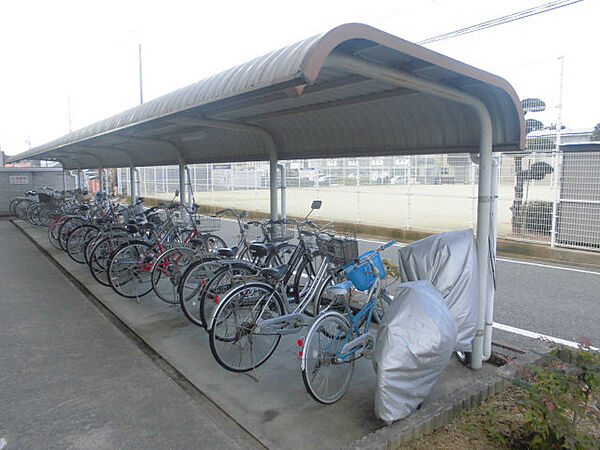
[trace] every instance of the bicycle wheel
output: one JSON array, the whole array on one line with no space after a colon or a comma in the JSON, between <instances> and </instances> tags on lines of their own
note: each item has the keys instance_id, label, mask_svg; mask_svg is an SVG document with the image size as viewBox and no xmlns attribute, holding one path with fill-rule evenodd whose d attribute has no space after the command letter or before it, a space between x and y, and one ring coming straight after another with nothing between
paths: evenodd
<instances>
[{"instance_id":1,"label":"bicycle wheel","mask_svg":"<svg viewBox=\"0 0 600 450\"><path fill-rule=\"evenodd\" d=\"M107 270L107 277L110 284L114 291L120 295L127 298L138 298L144 296L152 290L151 275L151 268L154 261L158 255L147 242L135 240L124 244L119 247L110 258Z\"/></svg>"},{"instance_id":2,"label":"bicycle wheel","mask_svg":"<svg viewBox=\"0 0 600 450\"><path fill-rule=\"evenodd\" d=\"M261 282L251 282L237 286L230 291L216 310L210 324L209 339L212 353L218 363L227 370L235 372L245 372L259 367L272 355L280 341L282 335L275 333L268 333L262 334L257 327L257 321L281 316L285 311L283 302L272 286Z\"/></svg>"},{"instance_id":3,"label":"bicycle wheel","mask_svg":"<svg viewBox=\"0 0 600 450\"><path fill-rule=\"evenodd\" d=\"M61 219L60 219L53 222L48 229L48 237L49 241L53 247L59 250L60 250L60 245L58 241L58 231L60 227L61 221Z\"/></svg>"},{"instance_id":4,"label":"bicycle wheel","mask_svg":"<svg viewBox=\"0 0 600 450\"><path fill-rule=\"evenodd\" d=\"M97 227L92 225L81 225L73 230L68 237L66 246L69 257L79 264L85 264L84 249L84 244L90 236L96 235L98 231Z\"/></svg>"},{"instance_id":5,"label":"bicycle wheel","mask_svg":"<svg viewBox=\"0 0 600 450\"><path fill-rule=\"evenodd\" d=\"M53 205L44 204L40 209L38 215L39 221L42 226L49 226L52 216L52 215L56 215L60 214L60 209Z\"/></svg>"},{"instance_id":6,"label":"bicycle wheel","mask_svg":"<svg viewBox=\"0 0 600 450\"><path fill-rule=\"evenodd\" d=\"M66 252L66 246L67 240L71 232L76 228L81 225L85 223L83 219L79 217L70 217L62 222L58 230L58 241L62 250Z\"/></svg>"},{"instance_id":7,"label":"bicycle wheel","mask_svg":"<svg viewBox=\"0 0 600 450\"><path fill-rule=\"evenodd\" d=\"M289 263L291 257L296 249L297 246L290 244L286 243L282 243L275 247L275 252L268 256L268 257L264 263L265 267L277 267Z\"/></svg>"},{"instance_id":8,"label":"bicycle wheel","mask_svg":"<svg viewBox=\"0 0 600 450\"><path fill-rule=\"evenodd\" d=\"M156 260L151 270L151 278L152 288L155 294L162 300L170 304L179 304L178 291L178 284L187 266L191 263L197 252L193 248L187 247L176 247L163 252Z\"/></svg>"},{"instance_id":9,"label":"bicycle wheel","mask_svg":"<svg viewBox=\"0 0 600 450\"><path fill-rule=\"evenodd\" d=\"M352 329L347 319L339 313L331 311L318 317L309 330L303 347L301 364L303 381L308 392L316 401L325 404L331 404L339 400L347 391L354 369L354 360L351 354L347 359L342 356L341 351L351 335Z\"/></svg>"},{"instance_id":10,"label":"bicycle wheel","mask_svg":"<svg viewBox=\"0 0 600 450\"><path fill-rule=\"evenodd\" d=\"M90 254L88 266L93 277L101 284L108 287L110 284L107 274L107 270L110 258L113 252L125 242L128 240L128 236L111 236L109 235L99 240L95 245Z\"/></svg>"},{"instance_id":11,"label":"bicycle wheel","mask_svg":"<svg viewBox=\"0 0 600 450\"><path fill-rule=\"evenodd\" d=\"M206 239L206 250L210 252L215 252L220 248L225 248L228 246L227 245L224 240L220 237L216 235L212 234L205 234L204 236Z\"/></svg>"},{"instance_id":12,"label":"bicycle wheel","mask_svg":"<svg viewBox=\"0 0 600 450\"><path fill-rule=\"evenodd\" d=\"M37 202L32 202L27 209L26 214L26 218L29 223L33 225L38 225L37 218L37 214L39 213L39 209L41 205L41 204Z\"/></svg>"},{"instance_id":13,"label":"bicycle wheel","mask_svg":"<svg viewBox=\"0 0 600 450\"><path fill-rule=\"evenodd\" d=\"M212 316L214 310L229 290L244 280L248 275L252 275L258 273L256 267L248 263L239 261L222 261L217 271L212 274L206 284L198 294L199 309L201 322L206 327Z\"/></svg>"},{"instance_id":14,"label":"bicycle wheel","mask_svg":"<svg viewBox=\"0 0 600 450\"><path fill-rule=\"evenodd\" d=\"M16 216L16 208L18 204L19 203L20 203L22 199L20 198L16 198L12 200L9 205L9 215L12 216Z\"/></svg>"},{"instance_id":15,"label":"bicycle wheel","mask_svg":"<svg viewBox=\"0 0 600 450\"><path fill-rule=\"evenodd\" d=\"M25 198L27 199L23 199L16 205L15 210L15 214L18 219L22 220L26 220L27 209L33 201L31 199Z\"/></svg>"},{"instance_id":16,"label":"bicycle wheel","mask_svg":"<svg viewBox=\"0 0 600 450\"><path fill-rule=\"evenodd\" d=\"M203 326L205 323L202 318L200 311L200 300L199 296L205 285L209 282L213 275L220 267L221 259L214 256L204 255L189 265L179 283L178 290L179 303L184 314L194 325Z\"/></svg>"}]
</instances>

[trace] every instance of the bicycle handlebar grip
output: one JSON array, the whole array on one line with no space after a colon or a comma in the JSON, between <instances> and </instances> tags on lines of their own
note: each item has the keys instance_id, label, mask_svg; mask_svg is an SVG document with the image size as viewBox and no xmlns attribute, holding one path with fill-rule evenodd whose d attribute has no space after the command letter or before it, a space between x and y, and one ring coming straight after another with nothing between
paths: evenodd
<instances>
[{"instance_id":1,"label":"bicycle handlebar grip","mask_svg":"<svg viewBox=\"0 0 600 450\"><path fill-rule=\"evenodd\" d=\"M382 245L381 248L382 250L390 247L396 243L397 241L395 240L394 240L387 242L388 243Z\"/></svg>"}]
</instances>

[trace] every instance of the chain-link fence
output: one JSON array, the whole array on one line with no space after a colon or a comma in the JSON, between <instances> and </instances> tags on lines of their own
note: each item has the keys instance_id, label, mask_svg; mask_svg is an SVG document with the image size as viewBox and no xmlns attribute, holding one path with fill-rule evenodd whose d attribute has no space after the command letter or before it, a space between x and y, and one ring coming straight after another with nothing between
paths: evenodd
<instances>
[{"instance_id":1,"label":"chain-link fence","mask_svg":"<svg viewBox=\"0 0 600 450\"><path fill-rule=\"evenodd\" d=\"M467 154L447 155L419 155L409 156L285 161L287 192L287 214L301 216L306 214L313 199L323 199L323 207L314 214L322 218L389 227L414 228L433 231L442 231L476 226L478 167ZM499 169L498 192L498 232L500 237L538 243L598 250L600 246L600 181L596 174L600 172L600 153L573 151L539 151L497 155ZM189 166L190 180L196 203L269 212L269 163L257 162ZM179 185L178 167L139 168L140 196L172 198ZM120 190L126 193L129 185L129 170L120 169Z\"/></svg>"}]
</instances>

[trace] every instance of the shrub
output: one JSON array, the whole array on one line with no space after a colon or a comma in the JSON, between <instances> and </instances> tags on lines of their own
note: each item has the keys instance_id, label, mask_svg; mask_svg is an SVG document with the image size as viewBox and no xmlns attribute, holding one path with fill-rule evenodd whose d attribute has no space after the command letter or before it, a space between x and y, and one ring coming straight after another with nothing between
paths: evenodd
<instances>
[{"instance_id":1,"label":"shrub","mask_svg":"<svg viewBox=\"0 0 600 450\"><path fill-rule=\"evenodd\" d=\"M524 415L526 438L531 448L538 449L555 448L578 449L587 449L598 448L600 442L589 430L600 430L600 412L592 400L597 395L600 384L600 353L590 350L588 345L582 345L577 349L554 345L547 365L529 365L521 368L521 375L513 380L524 392L523 397L517 402L517 406Z\"/></svg>"}]
</instances>

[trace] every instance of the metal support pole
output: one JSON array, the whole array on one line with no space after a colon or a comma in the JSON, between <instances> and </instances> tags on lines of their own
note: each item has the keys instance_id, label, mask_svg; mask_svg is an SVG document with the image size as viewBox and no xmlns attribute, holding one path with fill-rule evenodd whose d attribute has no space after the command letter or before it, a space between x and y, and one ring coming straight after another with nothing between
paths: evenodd
<instances>
[{"instance_id":1,"label":"metal support pole","mask_svg":"<svg viewBox=\"0 0 600 450\"><path fill-rule=\"evenodd\" d=\"M129 169L130 175L130 190L131 200L132 204L136 204L135 203L137 196L135 178L136 171L135 166L131 165Z\"/></svg>"},{"instance_id":2,"label":"metal support pole","mask_svg":"<svg viewBox=\"0 0 600 450\"><path fill-rule=\"evenodd\" d=\"M407 170L408 174L407 179L407 206L406 229L411 229L411 203L412 199L411 194L411 170L413 157L410 154L408 157L408 163Z\"/></svg>"},{"instance_id":3,"label":"metal support pole","mask_svg":"<svg viewBox=\"0 0 600 450\"><path fill-rule=\"evenodd\" d=\"M480 128L479 154L480 158L477 236L477 257L479 274L478 281L478 292L479 296L477 330L472 347L472 369L481 369L483 360L483 340L486 314L488 307L488 295L489 261L491 254L490 242L491 182L492 147L493 137L491 117L484 103L476 97L463 91L392 68L351 56L334 52L327 59L328 63L332 66L344 69L354 73L372 78L382 80L462 104L472 108L477 118Z\"/></svg>"},{"instance_id":4,"label":"metal support pole","mask_svg":"<svg viewBox=\"0 0 600 450\"><path fill-rule=\"evenodd\" d=\"M76 189L81 189L81 170L79 167L76 172Z\"/></svg>"},{"instance_id":5,"label":"metal support pole","mask_svg":"<svg viewBox=\"0 0 600 450\"><path fill-rule=\"evenodd\" d=\"M182 205L186 205L186 188L185 179L186 169L186 165L180 162L179 167L179 186L180 204Z\"/></svg>"},{"instance_id":6,"label":"metal support pole","mask_svg":"<svg viewBox=\"0 0 600 450\"><path fill-rule=\"evenodd\" d=\"M66 179L67 173L66 169L63 168L63 191L66 191L67 189L67 183Z\"/></svg>"},{"instance_id":7,"label":"metal support pole","mask_svg":"<svg viewBox=\"0 0 600 450\"><path fill-rule=\"evenodd\" d=\"M284 164L278 164L280 172L280 180L281 202L281 219L286 219L286 190L287 186L286 177L286 169Z\"/></svg>"},{"instance_id":8,"label":"metal support pole","mask_svg":"<svg viewBox=\"0 0 600 450\"><path fill-rule=\"evenodd\" d=\"M270 215L272 220L276 220L277 218L278 201L277 196L277 157L274 152L270 157Z\"/></svg>"}]
</instances>

